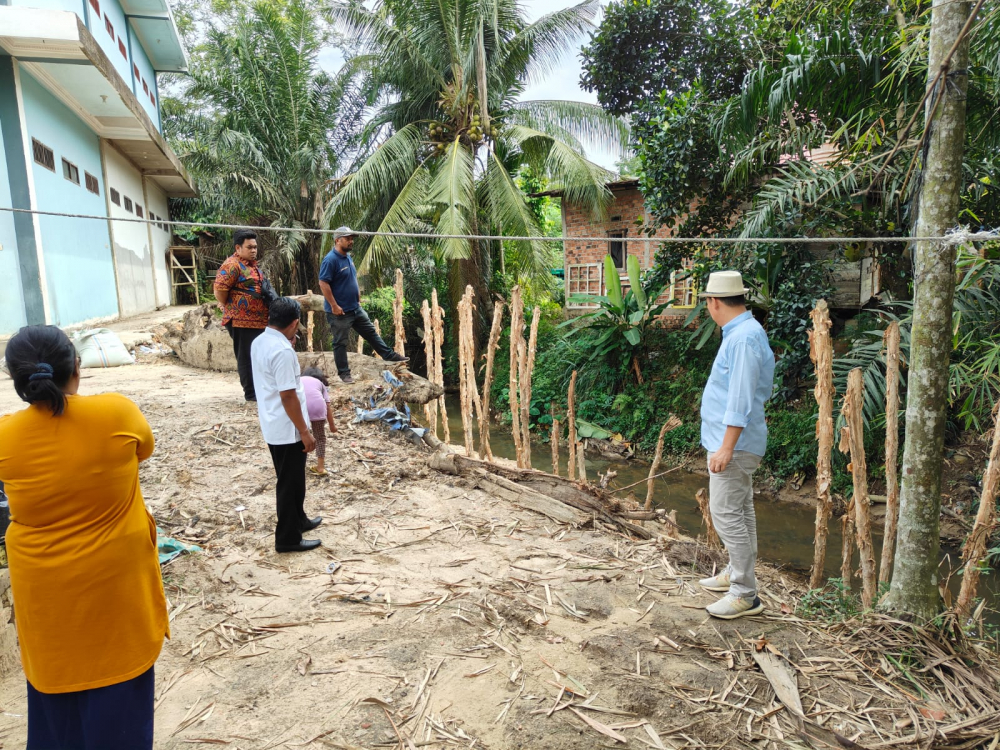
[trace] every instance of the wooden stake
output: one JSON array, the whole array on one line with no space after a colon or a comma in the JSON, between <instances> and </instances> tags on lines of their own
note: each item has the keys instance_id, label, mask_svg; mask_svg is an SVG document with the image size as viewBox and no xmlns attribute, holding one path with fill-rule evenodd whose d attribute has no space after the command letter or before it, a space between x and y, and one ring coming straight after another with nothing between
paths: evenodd
<instances>
[{"instance_id":1,"label":"wooden stake","mask_svg":"<svg viewBox=\"0 0 1000 750\"><path fill-rule=\"evenodd\" d=\"M841 577L843 585L846 591L850 591L852 587L852 580L853 574L852 567L854 527L853 519L854 507L854 500L852 498L844 515L841 519L843 540L842 545L842 554Z\"/></svg>"},{"instance_id":2,"label":"wooden stake","mask_svg":"<svg viewBox=\"0 0 1000 750\"><path fill-rule=\"evenodd\" d=\"M379 319L375 318L373 322L376 334L381 338L381 332ZM377 352L373 351L372 354L373 358L382 359Z\"/></svg>"},{"instance_id":3,"label":"wooden stake","mask_svg":"<svg viewBox=\"0 0 1000 750\"><path fill-rule=\"evenodd\" d=\"M474 352L472 324L472 298L474 293L472 286L468 286L458 306L459 322L459 376L461 413L466 451L467 456L471 458L474 450L474 434L472 413L474 400L479 401L474 375Z\"/></svg>"},{"instance_id":4,"label":"wooden stake","mask_svg":"<svg viewBox=\"0 0 1000 750\"><path fill-rule=\"evenodd\" d=\"M865 609L870 609L877 599L877 574L871 535L870 504L867 488L867 471L863 440L864 435L862 414L863 392L863 373L861 368L855 368L849 374L847 392L845 397L843 411L846 423L851 459L850 468L852 473L854 488L854 511L855 529L861 561L862 583L862 602Z\"/></svg>"},{"instance_id":5,"label":"wooden stake","mask_svg":"<svg viewBox=\"0 0 1000 750\"><path fill-rule=\"evenodd\" d=\"M307 352L314 352L314 345L313 343L315 326L314 317L315 313L310 309L307 313L307 340L306 344L307 348ZM312 295L312 290L307 290L307 295Z\"/></svg>"},{"instance_id":6,"label":"wooden stake","mask_svg":"<svg viewBox=\"0 0 1000 750\"><path fill-rule=\"evenodd\" d=\"M651 465L647 480L647 493L644 508L647 510L651 509L653 500L655 479L659 470L662 459L663 445L666 432L671 428L671 424L676 421L676 417L668 420L662 426L659 434L653 462Z\"/></svg>"},{"instance_id":7,"label":"wooden stake","mask_svg":"<svg viewBox=\"0 0 1000 750\"><path fill-rule=\"evenodd\" d=\"M879 575L879 584L888 583L890 579L896 539L899 514L899 486L897 468L898 442L900 345L900 334L898 321L893 321L886 330L884 337L886 348L886 437L885 446L887 498L885 528Z\"/></svg>"},{"instance_id":8,"label":"wooden stake","mask_svg":"<svg viewBox=\"0 0 1000 750\"><path fill-rule=\"evenodd\" d=\"M568 454L568 477L572 480L576 474L576 454L577 448L575 418L575 388L577 376L577 372L575 369L572 373L568 391L567 408L568 436L567 434L569 456Z\"/></svg>"},{"instance_id":9,"label":"wooden stake","mask_svg":"<svg viewBox=\"0 0 1000 750\"><path fill-rule=\"evenodd\" d=\"M364 345L365 341L359 334L357 337L357 354L363 354Z\"/></svg>"},{"instance_id":10,"label":"wooden stake","mask_svg":"<svg viewBox=\"0 0 1000 750\"><path fill-rule=\"evenodd\" d=\"M443 361L442 348L444 335L443 330L444 311L438 303L437 289L433 289L431 302L432 322L434 333L434 357L435 361L434 376L434 382L443 387ZM438 409L441 415L443 434L445 444L450 445L450 427L448 421L447 410L444 394L438 400Z\"/></svg>"},{"instance_id":11,"label":"wooden stake","mask_svg":"<svg viewBox=\"0 0 1000 750\"><path fill-rule=\"evenodd\" d=\"M405 356L405 350L406 336L403 318L404 304L403 274L401 270L397 268L395 274L395 283L394 287L395 295L393 306L393 315L395 334L394 350L398 355Z\"/></svg>"},{"instance_id":12,"label":"wooden stake","mask_svg":"<svg viewBox=\"0 0 1000 750\"><path fill-rule=\"evenodd\" d=\"M821 589L824 576L829 523L833 507L831 490L832 478L832 451L834 444L834 427L833 410L834 392L832 362L833 358L830 330L832 325L826 300L820 300L811 314L813 329L809 332L810 356L814 364L816 379L814 392L819 411L816 427L818 450L816 488L816 509L814 559L810 577L810 589Z\"/></svg>"},{"instance_id":13,"label":"wooden stake","mask_svg":"<svg viewBox=\"0 0 1000 750\"><path fill-rule=\"evenodd\" d=\"M422 305L421 312L423 327L423 338L427 371L427 379L435 384L434 331L429 303L425 298ZM438 433L437 418L437 400L435 399L424 404L425 419L429 429L436 437Z\"/></svg>"},{"instance_id":14,"label":"wooden stake","mask_svg":"<svg viewBox=\"0 0 1000 750\"><path fill-rule=\"evenodd\" d=\"M705 538L707 546L711 548L716 549L721 546L721 542L715 530L711 515L709 492L704 488L700 488L696 493L696 500L703 519L703 525L706 531Z\"/></svg>"},{"instance_id":15,"label":"wooden stake","mask_svg":"<svg viewBox=\"0 0 1000 750\"><path fill-rule=\"evenodd\" d=\"M519 390L518 386L520 365L520 353L522 349L523 335L523 303L520 287L516 285L512 291L511 302L509 398L512 422L512 433L515 447L516 459L519 468L523 468L521 420L521 411L519 401Z\"/></svg>"},{"instance_id":16,"label":"wooden stake","mask_svg":"<svg viewBox=\"0 0 1000 750\"><path fill-rule=\"evenodd\" d=\"M540 308L536 306L533 310L532 320L526 353L522 358L520 370L520 396L523 464L522 468L531 468L530 410L532 395L532 380L537 344L537 338L540 314Z\"/></svg>"},{"instance_id":17,"label":"wooden stake","mask_svg":"<svg viewBox=\"0 0 1000 750\"><path fill-rule=\"evenodd\" d=\"M994 409L994 426L992 446L986 470L983 476L979 508L973 529L966 541L963 550L964 571L956 608L962 622L969 617L975 597L982 566L986 556L988 543L997 524L996 511L997 490L1000 485L1000 401Z\"/></svg>"},{"instance_id":18,"label":"wooden stake","mask_svg":"<svg viewBox=\"0 0 1000 750\"><path fill-rule=\"evenodd\" d=\"M550 440L552 456L552 473L559 476L559 422L556 416L554 403L550 403L551 426L550 433Z\"/></svg>"},{"instance_id":19,"label":"wooden stake","mask_svg":"<svg viewBox=\"0 0 1000 750\"><path fill-rule=\"evenodd\" d=\"M494 313L491 331L487 348L485 373L481 399L482 409L479 426L480 432L480 452L486 460L493 461L493 456L490 443L489 425L491 410L491 399L490 394L493 381L493 369L496 351L502 331L502 322L504 306L503 301L497 300L494 304Z\"/></svg>"},{"instance_id":20,"label":"wooden stake","mask_svg":"<svg viewBox=\"0 0 1000 750\"><path fill-rule=\"evenodd\" d=\"M583 442L577 443L576 455L579 472L579 479L583 482L587 483L587 471L584 447Z\"/></svg>"}]
</instances>

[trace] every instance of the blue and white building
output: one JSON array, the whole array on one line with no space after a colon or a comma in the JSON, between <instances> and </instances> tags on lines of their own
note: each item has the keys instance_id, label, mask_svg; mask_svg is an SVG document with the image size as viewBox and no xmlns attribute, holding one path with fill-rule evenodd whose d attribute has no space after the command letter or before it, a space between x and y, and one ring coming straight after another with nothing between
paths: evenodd
<instances>
[{"instance_id":1,"label":"blue and white building","mask_svg":"<svg viewBox=\"0 0 1000 750\"><path fill-rule=\"evenodd\" d=\"M168 218L168 196L194 196L191 179L162 136L157 74L187 72L187 59L166 0L0 0L0 207L109 217L107 221L0 211L0 337L28 324L74 325L132 315L170 304L171 288L167 256L171 234L161 221ZM122 223L114 218L148 218L154 224Z\"/></svg>"}]
</instances>

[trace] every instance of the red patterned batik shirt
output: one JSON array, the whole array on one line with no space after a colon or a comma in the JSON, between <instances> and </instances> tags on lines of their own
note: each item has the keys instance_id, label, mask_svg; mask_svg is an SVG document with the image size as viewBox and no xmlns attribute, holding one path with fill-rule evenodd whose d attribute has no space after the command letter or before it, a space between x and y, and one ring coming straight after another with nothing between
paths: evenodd
<instances>
[{"instance_id":1,"label":"red patterned batik shirt","mask_svg":"<svg viewBox=\"0 0 1000 750\"><path fill-rule=\"evenodd\" d=\"M244 262L234 254L225 260L219 269L214 284L214 289L229 291L229 297L224 307L223 326L231 321L234 328L266 328L268 323L268 309L262 300L249 294L250 290L259 295L262 283L262 276L255 261Z\"/></svg>"}]
</instances>

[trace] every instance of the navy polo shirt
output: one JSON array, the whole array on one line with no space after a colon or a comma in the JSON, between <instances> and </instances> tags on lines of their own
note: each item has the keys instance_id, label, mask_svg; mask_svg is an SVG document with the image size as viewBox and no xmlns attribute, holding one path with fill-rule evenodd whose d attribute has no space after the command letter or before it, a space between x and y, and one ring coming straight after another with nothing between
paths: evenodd
<instances>
[{"instance_id":1,"label":"navy polo shirt","mask_svg":"<svg viewBox=\"0 0 1000 750\"><path fill-rule=\"evenodd\" d=\"M345 312L351 312L359 309L360 305L356 269L350 255L342 255L334 248L324 257L320 268L319 279L326 282L331 288L334 299ZM325 312L332 313L331 305L324 301Z\"/></svg>"}]
</instances>

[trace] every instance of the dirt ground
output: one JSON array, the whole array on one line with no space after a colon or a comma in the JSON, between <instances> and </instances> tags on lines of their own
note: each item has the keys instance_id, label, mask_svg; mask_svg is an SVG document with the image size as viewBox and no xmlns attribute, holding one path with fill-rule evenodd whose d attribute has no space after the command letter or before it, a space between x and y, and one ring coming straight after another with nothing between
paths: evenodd
<instances>
[{"instance_id":1,"label":"dirt ground","mask_svg":"<svg viewBox=\"0 0 1000 750\"><path fill-rule=\"evenodd\" d=\"M172 632L157 665L156 748L170 749L204 745L236 749L444 747L582 749L620 745L661 748L786 747L794 734L788 714L752 655L766 646L792 664L806 715L814 725L872 747L899 745L893 738L933 737L935 725L966 722L949 736L962 736L1000 704L953 711L945 690L939 700L948 713L924 715L906 680L879 673L878 653L850 637L810 625L791 614L801 589L770 568L760 570L765 614L730 623L710 620L702 608L716 598L693 582L721 561L721 555L688 540L634 542L607 528L569 528L485 494L465 479L428 470L428 451L371 424L353 426L348 403L337 414L341 433L328 439L329 478L309 477L306 511L324 519L313 535L324 542L320 552L281 556L273 551L274 475L254 410L243 403L235 374L194 370L169 357L141 355L139 365L85 372L81 393L119 391L138 403L157 436L156 452L140 469L145 498L162 531L205 550L173 560L163 568ZM23 675L14 673L0 683L0 739L6 748L24 747L26 698ZM0 414L21 408L8 377L0 373Z\"/></svg>"}]
</instances>

